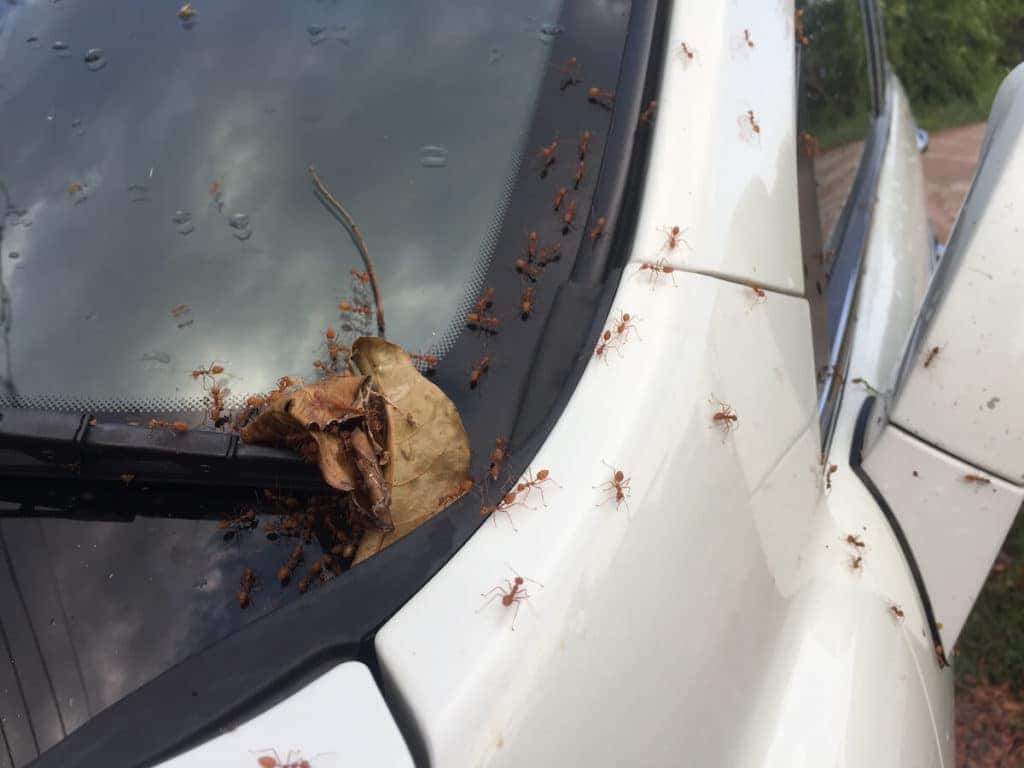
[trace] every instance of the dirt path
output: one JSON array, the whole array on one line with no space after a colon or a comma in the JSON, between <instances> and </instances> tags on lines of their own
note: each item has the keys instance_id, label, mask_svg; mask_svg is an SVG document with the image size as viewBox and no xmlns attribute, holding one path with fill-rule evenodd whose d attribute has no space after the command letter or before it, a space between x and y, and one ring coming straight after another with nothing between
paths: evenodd
<instances>
[{"instance_id":1,"label":"dirt path","mask_svg":"<svg viewBox=\"0 0 1024 768\"><path fill-rule=\"evenodd\" d=\"M973 178L979 150L984 135L985 123L976 123L932 134L928 151L923 157L923 162L928 201L929 217L939 242L945 243Z\"/></svg>"}]
</instances>

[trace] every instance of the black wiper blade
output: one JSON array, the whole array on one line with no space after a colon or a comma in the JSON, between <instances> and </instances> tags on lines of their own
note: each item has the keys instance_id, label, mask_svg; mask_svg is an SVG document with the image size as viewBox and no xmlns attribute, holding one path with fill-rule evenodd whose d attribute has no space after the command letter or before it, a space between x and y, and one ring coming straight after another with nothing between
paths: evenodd
<instances>
[{"instance_id":1,"label":"black wiper blade","mask_svg":"<svg viewBox=\"0 0 1024 768\"><path fill-rule=\"evenodd\" d=\"M243 444L237 434L197 429L181 433L168 429L120 423L103 423L90 413L66 413L21 409L0 409L0 476L51 478L116 479L128 474L140 482L229 486L277 486L314 491L327 489L317 468L288 450Z\"/></svg>"}]
</instances>

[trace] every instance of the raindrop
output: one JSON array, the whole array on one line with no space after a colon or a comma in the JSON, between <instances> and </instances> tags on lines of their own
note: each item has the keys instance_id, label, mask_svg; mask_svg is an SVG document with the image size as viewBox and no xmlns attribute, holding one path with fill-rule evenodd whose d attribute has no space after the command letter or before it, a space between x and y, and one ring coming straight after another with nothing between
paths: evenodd
<instances>
[{"instance_id":1,"label":"raindrop","mask_svg":"<svg viewBox=\"0 0 1024 768\"><path fill-rule=\"evenodd\" d=\"M52 122L55 118L55 112L52 110L46 114L46 120Z\"/></svg>"},{"instance_id":2,"label":"raindrop","mask_svg":"<svg viewBox=\"0 0 1024 768\"><path fill-rule=\"evenodd\" d=\"M420 163L423 167L430 168L439 168L447 166L448 160L448 149L438 146L427 145L420 148Z\"/></svg>"},{"instance_id":3,"label":"raindrop","mask_svg":"<svg viewBox=\"0 0 1024 768\"><path fill-rule=\"evenodd\" d=\"M71 54L68 44L62 41L55 41L51 47L58 57L65 58L69 58Z\"/></svg>"},{"instance_id":4,"label":"raindrop","mask_svg":"<svg viewBox=\"0 0 1024 768\"><path fill-rule=\"evenodd\" d=\"M72 121L71 124L71 128L75 135L80 136L85 135L85 129L84 125L83 120L79 118Z\"/></svg>"},{"instance_id":5,"label":"raindrop","mask_svg":"<svg viewBox=\"0 0 1024 768\"><path fill-rule=\"evenodd\" d=\"M133 184L127 187L129 198L132 202L141 202L149 200L149 186L144 184Z\"/></svg>"},{"instance_id":6,"label":"raindrop","mask_svg":"<svg viewBox=\"0 0 1024 768\"><path fill-rule=\"evenodd\" d=\"M489 64L493 65L500 61L503 55L501 48L495 47L490 49L488 59Z\"/></svg>"},{"instance_id":7,"label":"raindrop","mask_svg":"<svg viewBox=\"0 0 1024 768\"><path fill-rule=\"evenodd\" d=\"M35 48L39 48L39 40L38 36L33 34L26 38L26 42L30 47Z\"/></svg>"},{"instance_id":8,"label":"raindrop","mask_svg":"<svg viewBox=\"0 0 1024 768\"><path fill-rule=\"evenodd\" d=\"M112 580L114 576L114 572L110 572L108 575L108 580Z\"/></svg>"},{"instance_id":9,"label":"raindrop","mask_svg":"<svg viewBox=\"0 0 1024 768\"><path fill-rule=\"evenodd\" d=\"M10 251L8 254L8 258L12 260L16 260L20 258L20 253L17 251Z\"/></svg>"},{"instance_id":10,"label":"raindrop","mask_svg":"<svg viewBox=\"0 0 1024 768\"><path fill-rule=\"evenodd\" d=\"M564 28L556 24L548 23L542 23L539 28L538 33L538 39L545 44L549 44L553 42L556 37L564 32Z\"/></svg>"},{"instance_id":11,"label":"raindrop","mask_svg":"<svg viewBox=\"0 0 1024 768\"><path fill-rule=\"evenodd\" d=\"M97 71L103 68L107 62L103 50L99 48L91 48L86 53L83 60L91 71Z\"/></svg>"},{"instance_id":12,"label":"raindrop","mask_svg":"<svg viewBox=\"0 0 1024 768\"><path fill-rule=\"evenodd\" d=\"M171 219L176 226L176 231L182 235L187 235L194 231L194 226L192 214L189 211L177 210Z\"/></svg>"},{"instance_id":13,"label":"raindrop","mask_svg":"<svg viewBox=\"0 0 1024 768\"><path fill-rule=\"evenodd\" d=\"M251 231L249 228L249 215L242 213L237 213L232 215L228 219L229 225L235 238L243 241L248 240L251 236Z\"/></svg>"}]
</instances>

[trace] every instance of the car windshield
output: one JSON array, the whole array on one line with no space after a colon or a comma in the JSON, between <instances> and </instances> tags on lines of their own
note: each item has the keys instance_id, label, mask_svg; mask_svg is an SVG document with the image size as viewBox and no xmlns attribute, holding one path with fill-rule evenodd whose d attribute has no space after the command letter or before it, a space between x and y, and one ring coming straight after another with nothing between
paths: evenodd
<instances>
[{"instance_id":1,"label":"car windshield","mask_svg":"<svg viewBox=\"0 0 1024 768\"><path fill-rule=\"evenodd\" d=\"M218 360L235 399L271 388L279 375L310 376L328 325L351 336L376 330L372 317L358 311L373 299L358 273L367 271L352 238L313 191L310 165L358 225L375 265L389 337L411 351L444 350L445 335L475 273L485 264L548 54L546 23L558 14L554 0L482 7L470 2L418 3L237 0L177 7L101 3L37 2L0 8L0 174L6 211L0 255L4 293L0 405L87 410L180 410L199 407L203 392L188 372Z\"/></svg>"},{"instance_id":2,"label":"car windshield","mask_svg":"<svg viewBox=\"0 0 1024 768\"><path fill-rule=\"evenodd\" d=\"M351 214L374 265L389 338L410 351L443 356L464 330L465 307L476 298L502 226L519 236L523 226L503 220L524 152L542 81L549 80L562 3L548 0L508 3L299 0L166 4L41 0L0 6L0 407L101 412L189 412L190 426L210 427L202 383L190 371L217 362L236 402L250 393L267 392L282 375L313 377L328 326L344 341L379 331L366 262L331 198ZM32 507L0 501L0 649L13 663L0 668L2 764L25 765L97 714L177 664L299 598L298 591L278 589L273 577L290 549L268 544L264 530L222 525L240 506L212 490L163 495L126 485L117 501L77 492L65 502L53 487L33 485L44 501ZM462 360L453 374L439 370L437 384L450 391L456 378L466 401L459 406L474 445L511 426L475 425L505 385L500 379L484 394L467 389ZM597 32L621 44L626 13L614 4L592 15ZM235 601L243 565L262 575L247 611ZM576 99L603 135L611 115L577 89ZM536 344L543 322L519 325L506 343ZM603 63L605 82L614 82L620 46ZM566 253L580 242L582 227L566 225ZM546 212L551 198L547 187L535 193ZM508 266L508 280L518 297L520 277ZM563 137L584 127L573 121L562 129Z\"/></svg>"}]
</instances>

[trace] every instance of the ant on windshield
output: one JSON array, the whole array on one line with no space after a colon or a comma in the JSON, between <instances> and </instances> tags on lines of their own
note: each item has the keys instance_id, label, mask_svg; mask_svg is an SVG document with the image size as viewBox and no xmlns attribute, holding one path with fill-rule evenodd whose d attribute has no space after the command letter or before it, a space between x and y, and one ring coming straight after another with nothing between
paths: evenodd
<instances>
[{"instance_id":1,"label":"ant on windshield","mask_svg":"<svg viewBox=\"0 0 1024 768\"><path fill-rule=\"evenodd\" d=\"M612 335L610 330L605 330L595 350L595 357L602 359L607 363L607 351L611 348L617 348L617 344L614 343L612 339Z\"/></svg>"},{"instance_id":2,"label":"ant on windshield","mask_svg":"<svg viewBox=\"0 0 1024 768\"><path fill-rule=\"evenodd\" d=\"M641 318L635 318L629 313L625 313L620 310L618 317L613 323L616 337L624 342L628 341L630 332L636 332L639 339L639 334L634 321Z\"/></svg>"},{"instance_id":3,"label":"ant on windshield","mask_svg":"<svg viewBox=\"0 0 1024 768\"><path fill-rule=\"evenodd\" d=\"M554 211L558 212L563 204L567 191L567 187L560 187L557 192L552 202L552 206Z\"/></svg>"},{"instance_id":4,"label":"ant on windshield","mask_svg":"<svg viewBox=\"0 0 1024 768\"><path fill-rule=\"evenodd\" d=\"M582 70L578 62L576 57L572 56L562 66L560 70L561 78L559 88L563 91L575 84L583 83L582 74Z\"/></svg>"},{"instance_id":5,"label":"ant on windshield","mask_svg":"<svg viewBox=\"0 0 1024 768\"><path fill-rule=\"evenodd\" d=\"M484 593L481 593L481 597L491 597L478 609L478 613L488 606L492 601L500 595L502 606L507 607L515 606L511 629L515 631L515 625L518 615L520 603L530 597L528 590L524 587L524 582L528 580L543 588L542 584L531 579L525 579L513 570L516 578L507 580L507 585L499 585Z\"/></svg>"},{"instance_id":6,"label":"ant on windshield","mask_svg":"<svg viewBox=\"0 0 1024 768\"><path fill-rule=\"evenodd\" d=\"M251 592L256 584L256 578L255 574L251 568L246 566L243 570L240 582L240 589L236 596L240 607L244 609L251 604Z\"/></svg>"},{"instance_id":7,"label":"ant on windshield","mask_svg":"<svg viewBox=\"0 0 1024 768\"><path fill-rule=\"evenodd\" d=\"M591 87L588 91L587 100L607 110L611 110L614 104L615 96L614 92L604 90L597 87Z\"/></svg>"},{"instance_id":8,"label":"ant on windshield","mask_svg":"<svg viewBox=\"0 0 1024 768\"><path fill-rule=\"evenodd\" d=\"M470 388L476 388L484 374L489 370L490 360L490 356L485 354L471 369L469 377L469 382Z\"/></svg>"},{"instance_id":9,"label":"ant on windshield","mask_svg":"<svg viewBox=\"0 0 1024 768\"><path fill-rule=\"evenodd\" d=\"M575 200L570 200L567 205L565 210L561 217L562 223L562 234L565 235L573 228L577 210L577 204Z\"/></svg>"},{"instance_id":10,"label":"ant on windshield","mask_svg":"<svg viewBox=\"0 0 1024 768\"><path fill-rule=\"evenodd\" d=\"M748 48L755 48L755 43L752 38L749 29L744 29L743 32L745 42Z\"/></svg>"},{"instance_id":11,"label":"ant on windshield","mask_svg":"<svg viewBox=\"0 0 1024 768\"><path fill-rule=\"evenodd\" d=\"M606 224L606 220L605 217L599 217L596 221L594 226L589 233L590 241L595 242L603 236Z\"/></svg>"},{"instance_id":12,"label":"ant on windshield","mask_svg":"<svg viewBox=\"0 0 1024 768\"><path fill-rule=\"evenodd\" d=\"M714 413L712 417L712 422L713 426L718 426L722 429L724 434L727 435L732 431L738 427L738 416L730 405L721 401L718 401L719 410Z\"/></svg>"},{"instance_id":13,"label":"ant on windshield","mask_svg":"<svg viewBox=\"0 0 1024 768\"><path fill-rule=\"evenodd\" d=\"M549 144L541 147L538 153L537 157L541 164L541 168L540 172L541 178L545 178L551 165L557 162L557 157L556 152L560 142L557 138Z\"/></svg>"},{"instance_id":14,"label":"ant on windshield","mask_svg":"<svg viewBox=\"0 0 1024 768\"><path fill-rule=\"evenodd\" d=\"M593 134L590 130L584 130L578 140L579 160L585 160Z\"/></svg>"},{"instance_id":15,"label":"ant on windshield","mask_svg":"<svg viewBox=\"0 0 1024 768\"><path fill-rule=\"evenodd\" d=\"M271 752L274 756L266 755L262 756L257 759L257 765L261 768L312 768L310 761L302 758L301 750L294 753L295 758L293 761L293 752L289 751L285 760L283 762L276 750L271 749L262 751L267 752Z\"/></svg>"},{"instance_id":16,"label":"ant on windshield","mask_svg":"<svg viewBox=\"0 0 1024 768\"><path fill-rule=\"evenodd\" d=\"M493 481L497 481L500 473L508 457L508 444L507 439L503 436L498 436L495 440L495 446L491 454L488 472Z\"/></svg>"},{"instance_id":17,"label":"ant on windshield","mask_svg":"<svg viewBox=\"0 0 1024 768\"><path fill-rule=\"evenodd\" d=\"M666 264L664 259L660 259L655 262L644 262L639 265L637 275L645 271L650 271L651 275L650 281L652 290L654 290L655 283L662 274L668 275L672 280L674 287L678 287L675 281L674 274L674 268Z\"/></svg>"},{"instance_id":18,"label":"ant on windshield","mask_svg":"<svg viewBox=\"0 0 1024 768\"><path fill-rule=\"evenodd\" d=\"M489 505L481 504L480 511L481 516L492 515L492 522L496 522L496 516L497 512L503 512L507 517L514 532L518 532L510 512L511 507L516 505L517 491L510 491L495 505Z\"/></svg>"},{"instance_id":19,"label":"ant on windshield","mask_svg":"<svg viewBox=\"0 0 1024 768\"><path fill-rule=\"evenodd\" d=\"M640 116L640 122L645 125L651 125L657 105L657 100L651 100L644 111L643 110Z\"/></svg>"},{"instance_id":20,"label":"ant on windshield","mask_svg":"<svg viewBox=\"0 0 1024 768\"><path fill-rule=\"evenodd\" d=\"M676 225L671 227L671 229L665 228L660 229L665 235L665 241L659 252L668 251L675 251L680 243L684 244L687 248L691 247L685 239L682 234L685 230Z\"/></svg>"},{"instance_id":21,"label":"ant on windshield","mask_svg":"<svg viewBox=\"0 0 1024 768\"><path fill-rule=\"evenodd\" d=\"M694 60L696 51L690 48L686 42L682 41L677 51L677 55L678 55L688 61Z\"/></svg>"},{"instance_id":22,"label":"ant on windshield","mask_svg":"<svg viewBox=\"0 0 1024 768\"><path fill-rule=\"evenodd\" d=\"M621 505L626 504L628 513L628 503L625 501L631 492L630 485L631 480L624 475L624 472L608 464L602 460L602 461L612 472L612 479L596 487L605 491L607 497L606 500L614 498L616 502L617 511Z\"/></svg>"},{"instance_id":23,"label":"ant on windshield","mask_svg":"<svg viewBox=\"0 0 1024 768\"><path fill-rule=\"evenodd\" d=\"M201 367L193 370L191 373L192 378L197 379L201 377L205 380L207 377L211 377L222 374L225 370L224 366L216 364L216 360L208 367Z\"/></svg>"},{"instance_id":24,"label":"ant on windshield","mask_svg":"<svg viewBox=\"0 0 1024 768\"><path fill-rule=\"evenodd\" d=\"M585 174L585 161L580 160L577 164L576 170L574 176L574 182L573 189L578 190L583 181Z\"/></svg>"},{"instance_id":25,"label":"ant on windshield","mask_svg":"<svg viewBox=\"0 0 1024 768\"><path fill-rule=\"evenodd\" d=\"M526 480L518 483L516 487L516 492L527 497L531 491L536 488L540 495L543 503L548 506L544 497L542 485L550 480L553 484L558 485L550 476L549 469L542 469L534 476L531 468L526 469Z\"/></svg>"},{"instance_id":26,"label":"ant on windshield","mask_svg":"<svg viewBox=\"0 0 1024 768\"><path fill-rule=\"evenodd\" d=\"M525 320L529 319L533 309L534 300L533 297L533 287L528 286L525 287L519 303L519 308L521 312L521 318Z\"/></svg>"}]
</instances>

